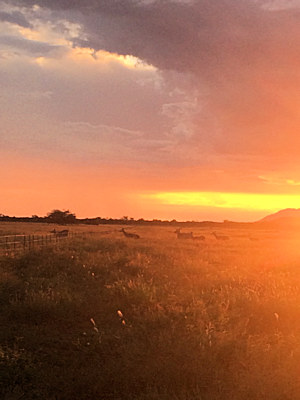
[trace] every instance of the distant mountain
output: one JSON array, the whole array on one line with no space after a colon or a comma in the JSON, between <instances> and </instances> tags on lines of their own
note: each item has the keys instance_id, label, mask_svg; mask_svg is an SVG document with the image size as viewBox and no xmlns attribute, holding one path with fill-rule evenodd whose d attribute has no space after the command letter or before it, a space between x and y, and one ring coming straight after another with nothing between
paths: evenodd
<instances>
[{"instance_id":1,"label":"distant mountain","mask_svg":"<svg viewBox=\"0 0 300 400\"><path fill-rule=\"evenodd\" d=\"M296 209L288 208L289 209L284 209L277 212L273 214L271 214L256 222L256 224L271 227L292 227L299 228L300 226L300 209Z\"/></svg>"}]
</instances>

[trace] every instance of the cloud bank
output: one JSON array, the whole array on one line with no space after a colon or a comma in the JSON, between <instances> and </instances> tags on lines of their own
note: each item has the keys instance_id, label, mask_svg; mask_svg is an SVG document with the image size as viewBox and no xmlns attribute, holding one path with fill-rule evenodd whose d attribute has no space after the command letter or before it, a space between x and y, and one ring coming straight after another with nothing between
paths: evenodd
<instances>
[{"instance_id":1,"label":"cloud bank","mask_svg":"<svg viewBox=\"0 0 300 400\"><path fill-rule=\"evenodd\" d=\"M0 67L3 74L4 96L9 96L21 113L32 113L28 126L34 127L34 133L26 134L30 149L38 142L47 145L51 137L53 151L70 146L76 154L81 151L96 159L98 148L99 159L132 161L165 165L200 166L212 170L230 171L240 169L242 175L267 175L277 170L293 170L293 178L296 182L300 177L300 164L298 158L300 119L299 109L300 99L300 9L298 1L228 0L177 1L173 0L87 0L83 1L55 0L5 0L0 16L0 21L10 27L11 32L0 35L0 43L7 48L1 58L6 60ZM13 88L16 93L52 93L38 103L31 99L26 106L19 103L17 95L8 94ZM11 123L8 117L5 127L17 137L17 131L22 121ZM20 82L23 73L25 81L16 89L13 82ZM71 125L75 139L69 142ZM90 144L82 145L82 134ZM132 136L132 132L139 132L138 136Z\"/></svg>"}]
</instances>

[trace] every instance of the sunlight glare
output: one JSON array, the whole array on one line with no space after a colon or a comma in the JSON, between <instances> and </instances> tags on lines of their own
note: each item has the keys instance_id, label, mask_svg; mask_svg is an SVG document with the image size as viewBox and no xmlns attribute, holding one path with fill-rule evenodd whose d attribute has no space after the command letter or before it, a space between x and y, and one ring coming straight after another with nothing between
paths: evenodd
<instances>
[{"instance_id":1,"label":"sunlight glare","mask_svg":"<svg viewBox=\"0 0 300 400\"><path fill-rule=\"evenodd\" d=\"M150 199L165 205L196 206L214 207L223 208L257 210L276 211L285 208L298 208L300 204L300 195L270 194L244 193L233 193L211 192L158 192L160 193L142 194L141 197L145 199Z\"/></svg>"}]
</instances>

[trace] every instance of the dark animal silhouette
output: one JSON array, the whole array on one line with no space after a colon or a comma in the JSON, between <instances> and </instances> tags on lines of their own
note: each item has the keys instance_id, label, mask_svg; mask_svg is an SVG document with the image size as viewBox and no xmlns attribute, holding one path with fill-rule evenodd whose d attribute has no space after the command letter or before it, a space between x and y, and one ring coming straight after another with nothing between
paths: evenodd
<instances>
[{"instance_id":1,"label":"dark animal silhouette","mask_svg":"<svg viewBox=\"0 0 300 400\"><path fill-rule=\"evenodd\" d=\"M139 235L134 233L130 233L126 232L124 228L123 228L119 231L121 232L128 238L139 239L140 237Z\"/></svg>"},{"instance_id":2,"label":"dark animal silhouette","mask_svg":"<svg viewBox=\"0 0 300 400\"><path fill-rule=\"evenodd\" d=\"M212 232L212 236L213 234L217 240L224 240L222 241L226 240L229 240L229 237L224 235L217 234L216 232Z\"/></svg>"},{"instance_id":3,"label":"dark animal silhouette","mask_svg":"<svg viewBox=\"0 0 300 400\"><path fill-rule=\"evenodd\" d=\"M56 237L67 237L69 233L69 230L56 231L56 229L52 229L54 230L50 231L50 233L54 233Z\"/></svg>"},{"instance_id":4,"label":"dark animal silhouette","mask_svg":"<svg viewBox=\"0 0 300 400\"><path fill-rule=\"evenodd\" d=\"M194 239L192 240L200 241L204 241L205 240L205 236L201 235L199 236L195 236L191 237Z\"/></svg>"},{"instance_id":5,"label":"dark animal silhouette","mask_svg":"<svg viewBox=\"0 0 300 400\"><path fill-rule=\"evenodd\" d=\"M193 239L193 237L194 239L193 232L185 233L181 232L181 229L180 228L178 229L173 233L176 233L177 237L177 239Z\"/></svg>"}]
</instances>

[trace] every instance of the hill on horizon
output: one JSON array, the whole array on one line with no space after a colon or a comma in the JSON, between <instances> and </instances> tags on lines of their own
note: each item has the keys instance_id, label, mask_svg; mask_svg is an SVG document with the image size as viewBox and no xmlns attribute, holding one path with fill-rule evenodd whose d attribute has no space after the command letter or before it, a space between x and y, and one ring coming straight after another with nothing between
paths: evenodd
<instances>
[{"instance_id":1,"label":"hill on horizon","mask_svg":"<svg viewBox=\"0 0 300 400\"><path fill-rule=\"evenodd\" d=\"M300 208L298 209L292 208L288 208L279 211L275 213L269 215L256 222L260 224L283 225L300 225Z\"/></svg>"}]
</instances>

